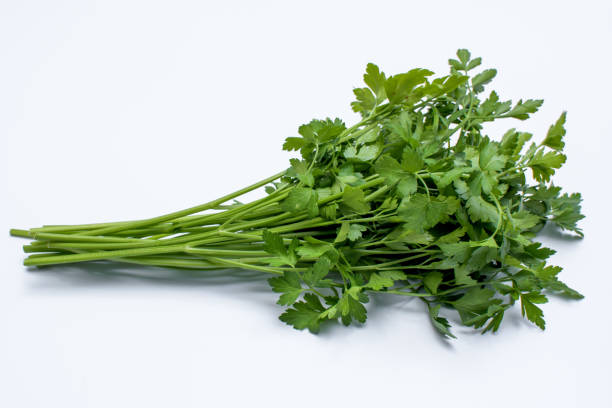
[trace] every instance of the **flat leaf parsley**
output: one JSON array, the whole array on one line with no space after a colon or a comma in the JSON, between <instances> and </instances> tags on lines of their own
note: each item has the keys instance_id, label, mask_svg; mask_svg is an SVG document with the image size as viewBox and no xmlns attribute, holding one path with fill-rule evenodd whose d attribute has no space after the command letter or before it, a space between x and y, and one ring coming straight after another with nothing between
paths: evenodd
<instances>
[{"instance_id":1,"label":"flat leaf parsley","mask_svg":"<svg viewBox=\"0 0 612 408\"><path fill-rule=\"evenodd\" d=\"M449 62L450 73L440 76L421 68L390 76L370 62L365 69L364 87L354 89L355 100L350 106L362 119L349 127L340 119L319 119L300 126L296 136L287 137L282 149L301 155L290 160L290 168L252 185L205 204L150 219L114 223L43 227L11 231L11 235L33 239L23 250L31 254L23 263L34 266L104 260L196 270L239 268L272 274L268 284L279 295L278 304L286 308L279 319L295 328L318 332L323 324L338 321L346 325L366 322L368 297L374 293L411 297L424 301L433 327L443 336L453 338L449 321L440 313L455 309L464 325L487 332L498 331L506 311L518 301L522 315L541 329L546 328L542 307L551 293L578 300L582 295L558 279L561 268L547 263L554 251L535 241L538 232L547 222L582 237L580 193L567 193L550 181L565 161L566 112L562 113L539 143L532 141L532 134L511 128L497 140L485 134L486 123L507 119L526 120L541 107L543 100L504 101L496 91L485 91L498 73L495 69L478 70L483 61L462 48ZM269 195L248 203L228 202L262 187Z\"/></svg>"}]
</instances>

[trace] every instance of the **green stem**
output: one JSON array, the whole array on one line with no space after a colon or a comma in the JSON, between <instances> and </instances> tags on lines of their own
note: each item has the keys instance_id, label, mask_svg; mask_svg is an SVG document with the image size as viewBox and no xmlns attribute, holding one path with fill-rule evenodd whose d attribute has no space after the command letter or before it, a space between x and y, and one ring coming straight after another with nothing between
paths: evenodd
<instances>
[{"instance_id":1,"label":"green stem","mask_svg":"<svg viewBox=\"0 0 612 408\"><path fill-rule=\"evenodd\" d=\"M144 220L129 222L124 224L102 228L85 232L84 235L105 235L121 231L130 228L137 228L152 225L204 211L215 207L225 202L261 187L285 175L286 171L283 171L256 183L244 188L207 203L179 211L156 217Z\"/></svg>"},{"instance_id":2,"label":"green stem","mask_svg":"<svg viewBox=\"0 0 612 408\"><path fill-rule=\"evenodd\" d=\"M244 269L249 270L254 270L281 275L283 274L283 271L272 267L264 267L231 260L219 258L214 258L210 258L210 259L222 265Z\"/></svg>"},{"instance_id":3,"label":"green stem","mask_svg":"<svg viewBox=\"0 0 612 408\"><path fill-rule=\"evenodd\" d=\"M166 253L175 253L184 252L186 245L173 245L171 246L147 248L126 249L110 251L94 252L63 255L40 257L33 258L29 257L24 260L24 265L29 266L35 266L79 262L99 260L119 258L134 256L151 255Z\"/></svg>"}]
</instances>

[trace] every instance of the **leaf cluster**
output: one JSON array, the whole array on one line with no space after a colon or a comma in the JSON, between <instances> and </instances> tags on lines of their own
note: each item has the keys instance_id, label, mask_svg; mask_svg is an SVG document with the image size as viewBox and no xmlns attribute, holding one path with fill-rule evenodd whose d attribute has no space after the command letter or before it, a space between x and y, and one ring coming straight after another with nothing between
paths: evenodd
<instances>
[{"instance_id":1,"label":"leaf cluster","mask_svg":"<svg viewBox=\"0 0 612 408\"><path fill-rule=\"evenodd\" d=\"M304 229L313 236L287 242L286 248L270 250L276 261L292 266L270 281L273 290L280 293L279 304L288 307L279 319L295 327L317 332L322 323L339 319L343 324L364 323L369 295L379 293L416 297L426 303L433 327L446 337L453 337L448 320L440 315L441 308L455 310L464 325L492 332L498 331L506 311L517 301L524 317L544 330L545 324L541 307L551 292L578 299L582 296L556 278L562 268L546 263L554 252L535 241L536 234L547 222L582 236L577 223L582 218L580 193L566 194L550 180L564 163L565 111L539 143L532 141L532 134L511 128L497 140L486 133L486 123L509 118L525 121L542 106L542 100L502 101L496 91L484 92L498 72L493 68L474 73L483 61L462 48L449 62L450 73L436 78L431 70L418 68L390 77L370 62L363 77L366 87L354 89L353 110L362 116L362 121L349 128L339 119L314 120L298 129L301 137L288 137L284 150L300 150L302 159L293 159L282 184L295 186L280 206L295 217L306 214L313 227ZM283 234L264 233L265 248L277 248Z\"/></svg>"}]
</instances>

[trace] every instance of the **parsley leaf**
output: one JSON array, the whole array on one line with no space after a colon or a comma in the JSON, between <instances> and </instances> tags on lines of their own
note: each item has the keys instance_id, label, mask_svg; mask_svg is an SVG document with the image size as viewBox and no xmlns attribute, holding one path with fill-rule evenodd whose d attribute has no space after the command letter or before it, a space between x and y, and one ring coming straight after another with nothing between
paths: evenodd
<instances>
[{"instance_id":1,"label":"parsley leaf","mask_svg":"<svg viewBox=\"0 0 612 408\"><path fill-rule=\"evenodd\" d=\"M376 290L380 290L384 288L392 287L395 283L395 281L404 280L406 279L406 275L400 271L382 271L380 272L371 274L367 287Z\"/></svg>"},{"instance_id":2,"label":"parsley leaf","mask_svg":"<svg viewBox=\"0 0 612 408\"><path fill-rule=\"evenodd\" d=\"M303 291L299 275L294 271L285 271L282 277L276 277L268 279L268 281L274 292L282 293L277 303L281 305L288 305L294 303Z\"/></svg>"},{"instance_id":3,"label":"parsley leaf","mask_svg":"<svg viewBox=\"0 0 612 408\"><path fill-rule=\"evenodd\" d=\"M294 266L297 261L295 250L298 244L297 240L293 239L289 247L285 247L283 240L280 234L274 233L267 230L263 230L264 250L277 257L270 261L271 264L277 266L286 264L287 265Z\"/></svg>"},{"instance_id":4,"label":"parsley leaf","mask_svg":"<svg viewBox=\"0 0 612 408\"><path fill-rule=\"evenodd\" d=\"M431 320L432 324L437 331L445 337L456 338L450 331L450 325L447 319L443 317L439 316L439 312L441 305L437 305L433 306L428 303L429 316Z\"/></svg>"},{"instance_id":5,"label":"parsley leaf","mask_svg":"<svg viewBox=\"0 0 612 408\"><path fill-rule=\"evenodd\" d=\"M522 315L527 317L528 320L537 325L540 329L545 330L545 322L543 318L543 311L535 305L538 304L547 303L547 299L544 295L537 293L528 293L526 294L521 294L520 298L521 300L521 311Z\"/></svg>"},{"instance_id":6,"label":"parsley leaf","mask_svg":"<svg viewBox=\"0 0 612 408\"><path fill-rule=\"evenodd\" d=\"M427 77L433 74L433 72L426 69L417 68L405 73L389 77L384 83L384 87L387 98L391 104L398 104L404 102L410 95L416 86L425 82Z\"/></svg>"},{"instance_id":7,"label":"parsley leaf","mask_svg":"<svg viewBox=\"0 0 612 408\"><path fill-rule=\"evenodd\" d=\"M287 212L296 214L305 210L309 216L314 218L319 212L317 200L318 202L317 194L314 190L307 188L294 188L289 194L287 198L281 202L281 209Z\"/></svg>"},{"instance_id":8,"label":"parsley leaf","mask_svg":"<svg viewBox=\"0 0 612 408\"><path fill-rule=\"evenodd\" d=\"M398 210L398 215L415 231L423 231L448 220L450 215L454 214L459 206L459 202L456 198L452 197L439 196L435 197L428 197L423 194L414 194L413 196L403 199Z\"/></svg>"},{"instance_id":9,"label":"parsley leaf","mask_svg":"<svg viewBox=\"0 0 612 408\"><path fill-rule=\"evenodd\" d=\"M291 167L287 174L292 177L296 177L306 185L310 187L314 186L314 177L311 170L308 168L308 164L304 161L301 161L297 159L291 159L290 162L292 166Z\"/></svg>"},{"instance_id":10,"label":"parsley leaf","mask_svg":"<svg viewBox=\"0 0 612 408\"><path fill-rule=\"evenodd\" d=\"M566 161L566 156L560 153L550 151L544 154L544 150L540 149L536 153L528 162L527 164L532 170L534 179L541 182L546 182L550 181L550 177L555 174L555 169L559 169Z\"/></svg>"},{"instance_id":11,"label":"parsley leaf","mask_svg":"<svg viewBox=\"0 0 612 408\"><path fill-rule=\"evenodd\" d=\"M443 279L443 274L439 271L431 271L423 278L423 282L425 286L431 294L436 294L439 286Z\"/></svg>"},{"instance_id":12,"label":"parsley leaf","mask_svg":"<svg viewBox=\"0 0 612 408\"><path fill-rule=\"evenodd\" d=\"M475 222L479 221L497 223L499 218L499 214L496 207L483 199L481 196L471 196L466 204L467 209L471 219Z\"/></svg>"},{"instance_id":13,"label":"parsley leaf","mask_svg":"<svg viewBox=\"0 0 612 408\"><path fill-rule=\"evenodd\" d=\"M503 117L512 117L520 120L524 120L529 118L529 114L535 113L543 103L543 100L532 100L530 99L525 101L519 100L515 106L507 113Z\"/></svg>"},{"instance_id":14,"label":"parsley leaf","mask_svg":"<svg viewBox=\"0 0 612 408\"><path fill-rule=\"evenodd\" d=\"M342 206L348 210L357 213L367 213L370 209L370 205L366 202L364 193L361 189L352 187L350 185L345 187L342 197Z\"/></svg>"},{"instance_id":15,"label":"parsley leaf","mask_svg":"<svg viewBox=\"0 0 612 408\"><path fill-rule=\"evenodd\" d=\"M280 315L279 319L299 330L307 329L313 333L318 333L320 329L321 313L325 312L325 309L317 296L309 293L309 294L304 295L304 301L301 301L294 303L292 308L287 309L284 313Z\"/></svg>"},{"instance_id":16,"label":"parsley leaf","mask_svg":"<svg viewBox=\"0 0 612 408\"><path fill-rule=\"evenodd\" d=\"M563 112L562 114L555 124L550 127L546 137L542 143L543 145L551 148L558 151L564 148L565 144L562 140L566 133L564 126L566 119L566 112Z\"/></svg>"}]
</instances>

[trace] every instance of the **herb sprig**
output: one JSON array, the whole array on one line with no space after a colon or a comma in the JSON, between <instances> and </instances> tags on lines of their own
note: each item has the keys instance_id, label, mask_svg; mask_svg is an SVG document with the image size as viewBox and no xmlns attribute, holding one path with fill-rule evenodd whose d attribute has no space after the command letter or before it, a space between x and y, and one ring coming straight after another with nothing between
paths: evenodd
<instances>
[{"instance_id":1,"label":"herb sprig","mask_svg":"<svg viewBox=\"0 0 612 408\"><path fill-rule=\"evenodd\" d=\"M282 149L301 153L285 171L223 197L195 207L146 220L69 226L45 226L28 230L11 230L12 235L33 239L23 250L31 254L23 264L35 266L106 260L156 266L202 270L232 268L256 270L276 275L268 280L273 291L279 294L278 304L287 307L279 318L293 327L318 332L322 323L339 320L346 325L366 322L369 294L377 293L418 298L426 304L433 327L444 336L453 337L448 320L440 315L441 307L457 310L463 324L487 332L497 332L506 311L518 301L522 315L542 329L546 328L541 306L552 293L579 300L583 296L557 279L562 268L546 263L554 251L535 241L537 233L547 222L581 236L577 222L582 219L580 193L567 194L550 182L556 171L565 163L564 144L566 113L562 113L540 143L533 142L531 134L511 128L497 141L485 134L486 123L504 119L526 120L541 107L543 100L503 101L495 91L484 92L498 71L488 68L474 74L482 61L461 48L450 62L450 73L436 78L431 70L418 68L389 77L374 64L368 64L364 78L366 87L354 89L356 99L351 105L362 119L349 128L341 119L314 120L298 129L299 136L287 138ZM249 203L228 202L263 186L269 195Z\"/></svg>"}]
</instances>

